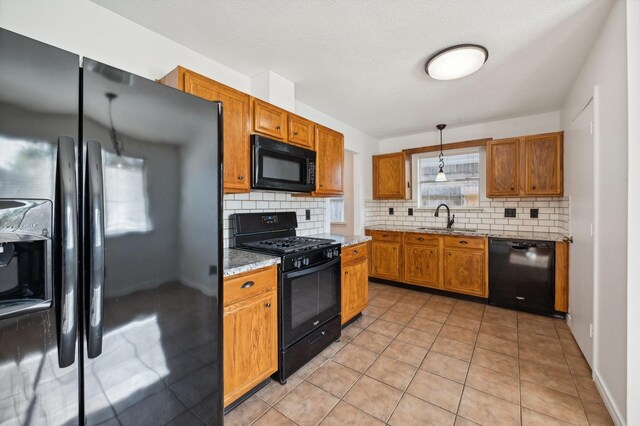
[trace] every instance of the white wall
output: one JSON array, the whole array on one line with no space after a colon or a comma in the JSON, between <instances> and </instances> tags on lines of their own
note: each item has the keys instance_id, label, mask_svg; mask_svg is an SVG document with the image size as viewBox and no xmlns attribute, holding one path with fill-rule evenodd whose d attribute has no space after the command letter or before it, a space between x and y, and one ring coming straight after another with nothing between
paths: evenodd
<instances>
[{"instance_id":1,"label":"white wall","mask_svg":"<svg viewBox=\"0 0 640 426\"><path fill-rule=\"evenodd\" d=\"M627 319L628 341L627 352L627 424L632 425L640 424L640 341L639 337L640 323L640 310L636 309L640 298L640 247L640 223L637 219L640 215L640 168L637 163L640 158L640 98L640 2L633 0L627 0L627 33L628 87L629 143L628 163L629 168L628 203L628 235L629 241L636 241L636 244L628 244L628 260Z\"/></svg>"},{"instance_id":2,"label":"white wall","mask_svg":"<svg viewBox=\"0 0 640 426\"><path fill-rule=\"evenodd\" d=\"M524 135L557 131L562 130L559 111L551 112L507 119L489 122L447 127L443 131L443 143L448 143L493 137L495 139ZM439 144L439 133L435 128L433 131L385 139L381 140L379 144L380 153L396 152L400 150Z\"/></svg>"},{"instance_id":3,"label":"white wall","mask_svg":"<svg viewBox=\"0 0 640 426\"><path fill-rule=\"evenodd\" d=\"M101 61L151 79L156 79L165 75L179 64L208 76L232 87L246 92L250 92L250 81L248 77L145 28L87 0L0 0L0 25L4 28L93 59Z\"/></svg>"},{"instance_id":4,"label":"white wall","mask_svg":"<svg viewBox=\"0 0 640 426\"><path fill-rule=\"evenodd\" d=\"M627 354L627 311L627 238L628 150L626 10L626 2L617 0L573 85L562 108L562 121L565 127L591 96L597 85L599 102L595 111L596 141L596 172L599 177L595 189L595 258L594 355L594 379L604 393L612 416L623 424L626 418Z\"/></svg>"}]
</instances>

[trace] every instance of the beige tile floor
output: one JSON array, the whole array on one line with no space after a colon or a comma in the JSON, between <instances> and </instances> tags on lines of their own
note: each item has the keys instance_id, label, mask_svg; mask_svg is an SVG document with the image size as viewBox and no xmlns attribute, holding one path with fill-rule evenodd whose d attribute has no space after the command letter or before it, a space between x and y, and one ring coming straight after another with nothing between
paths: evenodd
<instances>
[{"instance_id":1,"label":"beige tile floor","mask_svg":"<svg viewBox=\"0 0 640 426\"><path fill-rule=\"evenodd\" d=\"M370 283L370 303L363 316L343 331L341 341L333 344L290 378L285 386L272 382L225 417L225 425L475 425L613 425L591 377L591 371L564 321L440 296Z\"/></svg>"}]
</instances>

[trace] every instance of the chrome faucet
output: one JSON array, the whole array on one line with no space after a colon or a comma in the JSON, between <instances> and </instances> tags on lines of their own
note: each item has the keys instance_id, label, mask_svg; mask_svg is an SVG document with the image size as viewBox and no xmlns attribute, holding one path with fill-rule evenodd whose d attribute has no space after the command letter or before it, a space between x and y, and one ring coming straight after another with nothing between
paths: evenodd
<instances>
[{"instance_id":1,"label":"chrome faucet","mask_svg":"<svg viewBox=\"0 0 640 426\"><path fill-rule=\"evenodd\" d=\"M455 213L452 218L450 215L450 209L446 204L442 203L442 204L438 205L435 212L434 216L439 218L439 212L440 208L444 206L446 208L447 212L447 229L451 229L454 223L455 219Z\"/></svg>"}]
</instances>

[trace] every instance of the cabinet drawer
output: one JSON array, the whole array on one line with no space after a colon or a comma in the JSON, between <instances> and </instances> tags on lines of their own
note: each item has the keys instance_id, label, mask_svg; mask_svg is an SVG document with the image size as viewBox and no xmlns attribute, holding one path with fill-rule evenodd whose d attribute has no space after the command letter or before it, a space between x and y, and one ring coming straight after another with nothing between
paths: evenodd
<instances>
[{"instance_id":1,"label":"cabinet drawer","mask_svg":"<svg viewBox=\"0 0 640 426\"><path fill-rule=\"evenodd\" d=\"M372 230L368 231L373 240L385 241L389 241L400 242L401 240L401 233L393 231L380 231Z\"/></svg>"},{"instance_id":2,"label":"cabinet drawer","mask_svg":"<svg viewBox=\"0 0 640 426\"><path fill-rule=\"evenodd\" d=\"M441 236L431 234L415 233L404 233L403 240L406 243L418 244L433 245L439 245L439 243Z\"/></svg>"},{"instance_id":3,"label":"cabinet drawer","mask_svg":"<svg viewBox=\"0 0 640 426\"><path fill-rule=\"evenodd\" d=\"M276 289L277 285L277 278L276 265L232 276L224 279L224 307L229 306L240 301L262 293Z\"/></svg>"},{"instance_id":4,"label":"cabinet drawer","mask_svg":"<svg viewBox=\"0 0 640 426\"><path fill-rule=\"evenodd\" d=\"M342 264L345 265L362 259L366 259L368 254L367 250L367 246L366 242L361 244L354 245L347 247L343 247L341 257L342 255Z\"/></svg>"},{"instance_id":5,"label":"cabinet drawer","mask_svg":"<svg viewBox=\"0 0 640 426\"><path fill-rule=\"evenodd\" d=\"M472 237L460 236L445 236L444 239L445 246L450 247L464 248L485 249L485 238Z\"/></svg>"}]
</instances>

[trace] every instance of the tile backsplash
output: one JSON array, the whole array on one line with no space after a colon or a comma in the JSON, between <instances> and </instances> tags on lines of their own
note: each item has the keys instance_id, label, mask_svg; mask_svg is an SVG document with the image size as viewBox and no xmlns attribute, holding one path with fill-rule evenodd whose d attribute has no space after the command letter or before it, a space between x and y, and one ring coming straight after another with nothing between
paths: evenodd
<instances>
[{"instance_id":1,"label":"tile backsplash","mask_svg":"<svg viewBox=\"0 0 640 426\"><path fill-rule=\"evenodd\" d=\"M552 198L525 198L481 199L479 207L471 209L452 209L451 214L455 214L454 228L474 229L496 231L505 231L570 234L570 225L569 221L570 201L569 197ZM440 217L434 217L434 209L417 209L415 200L393 201L367 200L365 204L365 226L385 225L394 226L414 226L418 227L441 226L446 226L446 209L440 209ZM505 208L515 209L516 213L515 217L505 217ZM530 209L538 209L538 218L530 218ZM408 210L413 208L413 216L408 216ZM394 214L389 214L389 208L393 208Z\"/></svg>"},{"instance_id":2,"label":"tile backsplash","mask_svg":"<svg viewBox=\"0 0 640 426\"><path fill-rule=\"evenodd\" d=\"M308 197L293 197L290 193L265 191L254 191L250 193L238 194L224 194L223 209L223 235L225 248L233 246L233 227L230 216L235 213L252 213L263 212L296 211L298 223L297 235L313 235L325 232L325 217L326 203L324 199L320 199ZM306 221L305 212L308 208L311 212L311 219Z\"/></svg>"}]
</instances>

